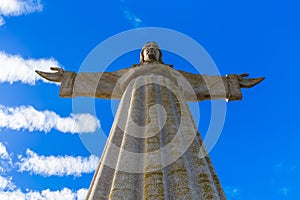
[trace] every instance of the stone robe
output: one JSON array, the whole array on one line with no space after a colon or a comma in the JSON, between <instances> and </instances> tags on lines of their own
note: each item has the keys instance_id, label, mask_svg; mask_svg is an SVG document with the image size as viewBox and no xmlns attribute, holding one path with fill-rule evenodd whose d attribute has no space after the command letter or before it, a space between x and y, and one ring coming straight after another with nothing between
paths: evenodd
<instances>
[{"instance_id":1,"label":"stone robe","mask_svg":"<svg viewBox=\"0 0 300 200\"><path fill-rule=\"evenodd\" d=\"M198 101L210 99L217 99L238 100L242 98L237 75L229 75L225 77L193 74L182 71L177 71L167 65L156 63L152 63L113 72L93 73L83 73L65 72L61 85L60 92L61 97L89 96L98 98L121 99L117 113L98 167L94 176L86 199L119 199L134 200L147 199L192 200L226 199L223 191L210 159L205 151L200 135L187 105L187 101Z\"/></svg>"}]
</instances>

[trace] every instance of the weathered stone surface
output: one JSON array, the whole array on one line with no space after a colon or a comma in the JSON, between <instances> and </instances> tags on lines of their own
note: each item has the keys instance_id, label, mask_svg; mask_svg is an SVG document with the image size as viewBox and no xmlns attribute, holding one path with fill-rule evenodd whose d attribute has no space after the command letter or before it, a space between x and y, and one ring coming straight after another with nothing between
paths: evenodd
<instances>
[{"instance_id":1,"label":"weathered stone surface","mask_svg":"<svg viewBox=\"0 0 300 200\"><path fill-rule=\"evenodd\" d=\"M148 64L148 65L125 69L114 72L94 73L80 73L74 76L74 72L65 72L66 76L62 81L60 95L62 97L91 96L102 98L110 98L120 99L130 81L140 76L144 76L152 74L163 76L168 76L177 86L181 88L181 91L184 96L186 101L198 101L214 99L241 100L242 96L237 75L228 75L225 77L194 74L175 70L166 65L160 64ZM189 84L190 88L188 90L185 86Z\"/></svg>"},{"instance_id":2,"label":"weathered stone surface","mask_svg":"<svg viewBox=\"0 0 300 200\"><path fill-rule=\"evenodd\" d=\"M241 88L249 88L261 82L264 78L244 79L248 74L220 76L212 76L195 74L174 70L172 65L167 65L162 62L162 53L156 43L150 42L145 45L140 54L140 64L135 65L131 68L124 69L113 72L89 73L76 73L63 70L59 68L51 68L55 73L35 71L41 76L51 81L61 82L60 97L66 97L87 96L114 99L121 99L119 107L105 148L98 167L95 173L87 196L88 200L96 199L133 200L158 200L162 199L175 200L222 200L226 199L219 180L204 147L203 142L195 124L187 104L188 101L198 101L214 99L238 100L242 98Z\"/></svg>"},{"instance_id":3,"label":"weathered stone surface","mask_svg":"<svg viewBox=\"0 0 300 200\"><path fill-rule=\"evenodd\" d=\"M134 74L130 74L132 82L124 81L131 90L125 91L124 95L131 95L129 105L126 105L128 101L124 98L121 100L114 124L110 133L110 137L102 157L99 169L103 169L107 168L106 164L111 165L111 160L115 161L115 169L114 173L107 173L102 170L97 170L89 194L88 199L100 199L104 197L111 199L175 199L180 199L184 200L191 199L197 200L202 199L225 199L223 191L208 157L202 157L200 152L202 141L200 136L194 123L187 105L184 100L179 87L171 80L177 80L172 75L172 69L168 67L166 70L160 70L159 75L153 74L135 76ZM116 136L122 140L119 152L110 153L113 140ZM117 124L121 118L125 119L125 128L121 134ZM142 156L132 158L125 153L125 149L128 151L143 154ZM137 131L135 127L132 127L131 120L146 127ZM129 172L127 166L135 170ZM159 108L158 104L164 108L164 111ZM162 115L167 115L165 120ZM180 124L184 129L180 130ZM140 139L137 143L136 137ZM140 73L142 68L137 71ZM147 68L153 67L148 65Z\"/></svg>"}]
</instances>

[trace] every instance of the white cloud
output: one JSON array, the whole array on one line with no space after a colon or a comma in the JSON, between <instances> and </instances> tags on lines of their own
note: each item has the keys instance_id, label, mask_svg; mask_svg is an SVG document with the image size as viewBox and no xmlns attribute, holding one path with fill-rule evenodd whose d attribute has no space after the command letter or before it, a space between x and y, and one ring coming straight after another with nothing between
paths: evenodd
<instances>
[{"instance_id":1,"label":"white cloud","mask_svg":"<svg viewBox=\"0 0 300 200\"><path fill-rule=\"evenodd\" d=\"M83 189L79 189L77 192L77 199L80 200L85 200L87 195L88 189L81 188Z\"/></svg>"},{"instance_id":2,"label":"white cloud","mask_svg":"<svg viewBox=\"0 0 300 200\"><path fill-rule=\"evenodd\" d=\"M0 199L3 200L54 200L58 199L69 200L76 200L74 199L80 200L84 200L87 192L87 189L80 189L77 191L73 191L67 188L63 188L62 190L55 191L51 191L48 189L40 191L33 191L31 190L25 193L23 192L19 189L12 191L0 191Z\"/></svg>"},{"instance_id":3,"label":"white cloud","mask_svg":"<svg viewBox=\"0 0 300 200\"><path fill-rule=\"evenodd\" d=\"M9 155L6 149L5 145L2 145L4 144L0 142L0 158L2 159L6 159L10 156Z\"/></svg>"},{"instance_id":4,"label":"white cloud","mask_svg":"<svg viewBox=\"0 0 300 200\"><path fill-rule=\"evenodd\" d=\"M12 178L10 177L8 177L0 176L0 191L7 190L12 190L16 187L12 182Z\"/></svg>"},{"instance_id":5,"label":"white cloud","mask_svg":"<svg viewBox=\"0 0 300 200\"><path fill-rule=\"evenodd\" d=\"M2 15L9 16L17 16L19 15L26 14L38 11L42 11L43 7L40 0L0 0L0 12Z\"/></svg>"},{"instance_id":6,"label":"white cloud","mask_svg":"<svg viewBox=\"0 0 300 200\"><path fill-rule=\"evenodd\" d=\"M12 167L13 166L12 159L12 155L8 153L6 148L4 144L0 142L0 173L4 173L9 171ZM1 189L1 185L0 187Z\"/></svg>"},{"instance_id":7,"label":"white cloud","mask_svg":"<svg viewBox=\"0 0 300 200\"><path fill-rule=\"evenodd\" d=\"M57 157L51 156L47 157L43 156L39 156L35 153L33 151L27 150L27 158L18 157L21 159L21 163L17 163L13 165L23 165L26 167L35 166L46 173L51 172L49 175L54 172L55 173L62 174L66 172L76 175L80 175L81 173L85 173L90 170L94 171L98 162L98 158L94 156L91 156L87 158L75 157L68 156L62 157ZM26 189L26 192L21 191L12 181L12 177L8 176L7 177L0 175L0 200L30 200L34 199L39 200L54 200L58 199L71 200L84 200L87 194L88 189L82 188L76 191L72 190L68 188L63 188L62 190L52 191L49 189L38 191ZM0 141L0 159L10 159L11 155L7 151L5 146ZM54 168L58 165L60 165L63 167ZM48 166L49 170L43 170ZM76 168L72 170L71 167ZM57 164L53 164L53 162ZM34 163L31 162L38 162Z\"/></svg>"},{"instance_id":8,"label":"white cloud","mask_svg":"<svg viewBox=\"0 0 300 200\"><path fill-rule=\"evenodd\" d=\"M120 3L121 1L121 6L123 13L125 17L133 26L137 28L138 27L144 26L142 24L142 20L138 17L136 16L134 12L133 13L129 7L125 5L125 0L121 0Z\"/></svg>"},{"instance_id":9,"label":"white cloud","mask_svg":"<svg viewBox=\"0 0 300 200\"><path fill-rule=\"evenodd\" d=\"M46 81L48 80L42 78L35 73L35 70L46 71L50 72L50 67L61 67L57 61L52 58L48 59L25 59L18 55L13 55L7 54L4 52L0 52L0 66L1 70L0 77L0 83L7 82L11 84L16 82L20 82L26 84L35 85L36 81L41 80L48 83L53 83L53 82ZM1 19L0 17L0 21L1 23Z\"/></svg>"},{"instance_id":10,"label":"white cloud","mask_svg":"<svg viewBox=\"0 0 300 200\"><path fill-rule=\"evenodd\" d=\"M46 111L39 111L35 109L31 106L9 107L4 106L0 104L0 129L5 128L15 130L27 130L31 132L34 131L39 131L48 132L52 130L50 129L55 129L61 132L66 133L86 133L93 132L100 127L100 123L97 118L90 114L73 114L69 117L64 118L52 111L44 110Z\"/></svg>"},{"instance_id":11,"label":"white cloud","mask_svg":"<svg viewBox=\"0 0 300 200\"><path fill-rule=\"evenodd\" d=\"M84 200L88 191L86 188L82 188L76 191L66 188L61 189L63 190L52 191L49 189L38 191L26 189L26 192L21 191L12 181L12 177L0 175L0 199L3 200L54 200L58 199L71 200ZM27 166L33 166L35 164L29 162L39 162L36 166L40 165L44 165L40 169L47 167L55 166L57 168L52 170L52 172L61 168L56 166L61 164L63 169L63 173L68 171L77 175L80 175L81 173L89 170L89 168L94 170L96 168L92 165L97 165L98 160L95 156L91 156L88 158L74 157L73 159L71 156L59 157L52 157L54 156L47 157L43 156L39 156L35 153L27 149L27 157L25 158L19 157L21 160L21 163L17 163L13 165L25 165L26 167L26 162L28 162ZM0 158L6 159L11 158L11 154L8 153L5 146L0 141ZM70 162L70 166L71 165L77 169L72 171L69 166L62 162ZM56 165L52 163L50 162L56 162ZM24 163L22 161L26 161Z\"/></svg>"},{"instance_id":12,"label":"white cloud","mask_svg":"<svg viewBox=\"0 0 300 200\"><path fill-rule=\"evenodd\" d=\"M0 16L0 26L4 25L5 23L4 19L2 19L4 18Z\"/></svg>"},{"instance_id":13,"label":"white cloud","mask_svg":"<svg viewBox=\"0 0 300 200\"><path fill-rule=\"evenodd\" d=\"M0 0L0 26L4 24L5 23L3 17L3 16L7 17L12 16L17 16L27 14L34 12L39 12L43 10L43 7L41 3L41 0Z\"/></svg>"},{"instance_id":14,"label":"white cloud","mask_svg":"<svg viewBox=\"0 0 300 200\"><path fill-rule=\"evenodd\" d=\"M79 156L75 157L71 156L48 156L38 155L34 152L28 149L27 148L26 155L28 156L24 157L20 156L20 163L18 163L19 169L18 171L22 172L27 171L31 173L46 176L64 176L68 175L79 176L83 173L90 173L94 172L98 164L99 158L93 155L85 158Z\"/></svg>"}]
</instances>

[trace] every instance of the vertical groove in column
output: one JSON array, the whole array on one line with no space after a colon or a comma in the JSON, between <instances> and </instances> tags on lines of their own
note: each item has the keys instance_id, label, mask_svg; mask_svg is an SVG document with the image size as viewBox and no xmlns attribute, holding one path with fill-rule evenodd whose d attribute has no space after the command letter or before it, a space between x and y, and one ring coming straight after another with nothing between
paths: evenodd
<instances>
[{"instance_id":1,"label":"vertical groove in column","mask_svg":"<svg viewBox=\"0 0 300 200\"><path fill-rule=\"evenodd\" d=\"M162 170L162 178L164 194L164 199L170 199L169 196L170 196L168 192L167 184L166 179L167 181L167 172L166 167L163 167ZM166 130L164 127L166 125L160 123L160 133L159 131L160 137L160 149L163 149L167 143L165 138ZM169 158L166 151L161 151L161 162L164 166L166 162L167 162ZM163 105L162 100L162 96L160 95L158 98L158 103L161 105ZM160 85L156 85L156 90L160 93L158 94L163 94L162 93L160 90Z\"/></svg>"},{"instance_id":2,"label":"vertical groove in column","mask_svg":"<svg viewBox=\"0 0 300 200\"><path fill-rule=\"evenodd\" d=\"M197 148L196 150L197 154L196 154L198 158L201 165L205 171L202 171L199 175L199 184L201 185L202 191L203 196L208 199L221 199L217 190L217 187L215 183L213 175L211 172L211 170L207 162L205 157L208 157L201 137L199 133L197 133L196 138L196 144ZM204 157L202 156L206 154L206 156Z\"/></svg>"},{"instance_id":3,"label":"vertical groove in column","mask_svg":"<svg viewBox=\"0 0 300 200\"><path fill-rule=\"evenodd\" d=\"M226 199L226 198L222 188L219 180L216 174L213 166L207 153L200 134L191 114L190 110L189 109L189 113L191 120L192 118L192 123L196 131L197 131L196 136L188 152L189 155L191 155L192 161L194 168L194 173L198 173L197 180L197 184L201 184L201 195L205 197L202 198L213 199L227 200ZM203 172L202 168L205 169L206 172ZM202 166L200 167L197 170L197 166ZM203 155L206 154L205 158Z\"/></svg>"},{"instance_id":4,"label":"vertical groove in column","mask_svg":"<svg viewBox=\"0 0 300 200\"><path fill-rule=\"evenodd\" d=\"M185 145L189 143L185 143L191 139L194 139L191 144L187 150L182 156L185 162L185 166L188 172L188 177L191 195L193 199L220 199L215 183L212 176L210 166L207 164L205 159L201 159L197 156L200 149L197 148L197 141L195 137L197 133L200 136L194 122L190 112L188 106L184 101L181 102L181 106L176 109L177 113L181 109L182 113L182 117L180 123L177 119L177 124L183 123L184 133L184 138L179 139ZM174 97L172 94L171 96L173 99Z\"/></svg>"},{"instance_id":5,"label":"vertical groove in column","mask_svg":"<svg viewBox=\"0 0 300 200\"><path fill-rule=\"evenodd\" d=\"M144 94L137 88L139 77L133 81L134 82L131 99L130 100L130 104L125 129L124 138L121 145L121 151L118 159L117 168L115 172L112 186L109 197L111 199L116 199L116 200L125 198L129 200L134 200L139 199L143 196L142 192L141 183L141 179L142 174L136 173L127 172L122 170L123 166L129 165L134 167L141 165L142 160L137 159L129 156L124 151L133 152L137 153L141 151L141 144L137 144L134 136L130 135L130 131L134 130L130 127L135 125L131 123L132 117L137 120L138 116L141 119L140 113L137 111L139 107L140 101L143 100L139 97Z\"/></svg>"},{"instance_id":6,"label":"vertical groove in column","mask_svg":"<svg viewBox=\"0 0 300 200\"><path fill-rule=\"evenodd\" d=\"M181 115L180 119L176 117L176 121L177 127L181 126L183 130L182 131L185 135L181 135L180 140L183 155L181 157L184 161L185 168L187 172L186 176L188 181L189 191L189 199L200 199L200 197L195 190L199 189L197 185L195 185L193 181L192 182L193 174L191 173L190 166L190 160L189 155L185 152L183 152L186 146L190 144L187 143L189 138L185 138L186 135L188 135L193 138L193 126L191 126L190 121L191 120L187 112L188 112L187 108L188 108L185 102L181 102L182 99L178 99L178 98L182 98L184 97L180 95L176 87L178 87L178 86L171 84L173 83L168 82L168 87L171 89L170 94L171 99L175 102L175 97L177 102L173 105L177 108L175 109L174 107L174 115L177 116ZM178 97L176 94L174 99L174 94L172 94L172 91L177 92ZM179 111L183 113L180 114Z\"/></svg>"},{"instance_id":7,"label":"vertical groove in column","mask_svg":"<svg viewBox=\"0 0 300 200\"><path fill-rule=\"evenodd\" d=\"M221 200L226 200L226 197L221 185L220 181L215 171L212 163L210 158L207 155L205 158L208 165L213 178L214 183L218 193Z\"/></svg>"},{"instance_id":8,"label":"vertical groove in column","mask_svg":"<svg viewBox=\"0 0 300 200\"><path fill-rule=\"evenodd\" d=\"M117 125L117 124L122 114L122 117L128 117L121 112L124 106L124 102L121 101L114 121L108 138L97 168L93 178L86 198L87 200L98 199L108 199L110 191L112 186L112 182L114 177L116 164L117 164L117 160L114 160L114 157L118 157L120 152L116 152L112 146L115 145L120 147L123 139L124 133ZM111 164L109 166L105 165L109 163Z\"/></svg>"},{"instance_id":9,"label":"vertical groove in column","mask_svg":"<svg viewBox=\"0 0 300 200\"><path fill-rule=\"evenodd\" d=\"M155 78L155 76L147 76L145 84L146 108L146 124L147 122L145 149L145 159L144 190L144 200L164 200L164 191L162 173L162 165L160 155L159 153L153 153L160 150L160 136L159 132L160 128L159 122L160 120L159 111L156 109L159 107L154 107L158 102L158 98L160 95L158 92Z\"/></svg>"},{"instance_id":10,"label":"vertical groove in column","mask_svg":"<svg viewBox=\"0 0 300 200\"><path fill-rule=\"evenodd\" d=\"M226 200L226 197L224 191L222 187L219 179L217 175L213 165L204 145L202 138L199 132L197 130L196 140L197 146L200 145L198 148L200 150L198 154L204 158L201 158L202 162L208 167L210 176L213 182L215 188L218 195L218 199L222 200ZM194 127L196 127L195 123L193 123L194 125ZM191 112L190 115L192 116ZM204 157L202 156L205 155Z\"/></svg>"},{"instance_id":11,"label":"vertical groove in column","mask_svg":"<svg viewBox=\"0 0 300 200\"><path fill-rule=\"evenodd\" d=\"M180 137L176 136L179 130L179 125L178 121L182 120L182 114L180 110L180 106L177 97L175 101L174 92L176 92L176 88L172 91L170 87L169 81L168 77L163 79L163 84L166 87L160 87L161 90L160 93L162 97L162 101L163 105L166 109L167 114L168 118L166 125L166 144L170 145L171 149L169 153L171 159L175 161L170 164L170 165L166 167L166 177L165 184L167 184L168 192L169 199L182 199L187 200L192 199L191 197L188 176L188 174L183 156L182 155L181 149L182 151ZM181 157L177 158L178 154ZM175 144L178 147L174 147ZM185 112L184 109L183 107L183 112Z\"/></svg>"},{"instance_id":12,"label":"vertical groove in column","mask_svg":"<svg viewBox=\"0 0 300 200\"><path fill-rule=\"evenodd\" d=\"M201 136L198 130L197 129L197 134L195 140L196 138L197 144L198 145L200 145L199 149L200 151L200 155L203 155L205 152L206 156L203 158L200 159L204 159L206 164L208 167L210 174L211 177L214 184L215 189L217 190L218 198L218 199L225 200L226 200L226 197L222 187L219 179L216 173L210 158L206 150ZM193 120L193 124L196 129L197 127ZM190 112L190 116L192 117L192 115Z\"/></svg>"}]
</instances>

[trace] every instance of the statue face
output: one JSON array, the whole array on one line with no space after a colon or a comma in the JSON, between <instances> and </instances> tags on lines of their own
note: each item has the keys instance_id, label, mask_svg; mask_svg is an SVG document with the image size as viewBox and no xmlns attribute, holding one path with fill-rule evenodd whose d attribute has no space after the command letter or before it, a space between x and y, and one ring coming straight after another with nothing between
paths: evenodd
<instances>
[{"instance_id":1,"label":"statue face","mask_svg":"<svg viewBox=\"0 0 300 200\"><path fill-rule=\"evenodd\" d=\"M160 51L158 45L154 42L148 42L148 44L147 42L143 48L143 53L142 51L143 55L144 61L148 62L155 61L159 61L160 53Z\"/></svg>"}]
</instances>

